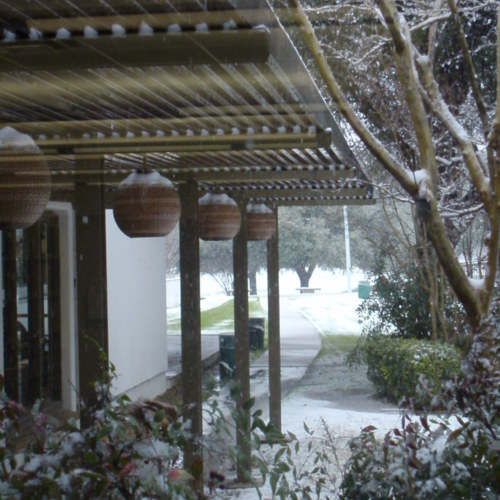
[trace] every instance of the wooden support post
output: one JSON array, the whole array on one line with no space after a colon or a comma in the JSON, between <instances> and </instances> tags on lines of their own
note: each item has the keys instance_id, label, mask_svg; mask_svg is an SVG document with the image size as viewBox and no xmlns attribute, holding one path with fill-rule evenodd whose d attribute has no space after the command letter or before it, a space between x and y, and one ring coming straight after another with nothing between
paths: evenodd
<instances>
[{"instance_id":1,"label":"wooden support post","mask_svg":"<svg viewBox=\"0 0 500 500\"><path fill-rule=\"evenodd\" d=\"M32 404L42 396L42 345L44 334L44 310L41 232L40 223L36 223L24 231L25 250L27 257L28 316L28 335L21 335L21 341L24 346L22 358L27 357L28 363L22 374L23 382L23 404Z\"/></svg>"},{"instance_id":2,"label":"wooden support post","mask_svg":"<svg viewBox=\"0 0 500 500\"><path fill-rule=\"evenodd\" d=\"M269 353L269 391L270 397L269 401L270 421L277 431L281 431L281 370L280 347L280 314L279 291L279 248L278 225L278 212L276 207L275 211L276 223L276 231L272 238L267 241L267 262L268 284L268 331Z\"/></svg>"},{"instance_id":3,"label":"wooden support post","mask_svg":"<svg viewBox=\"0 0 500 500\"><path fill-rule=\"evenodd\" d=\"M235 353L235 382L238 389L236 399L238 420L237 425L237 445L239 450L237 468L237 480L241 482L249 482L251 471L250 414L250 409L245 409L245 404L250 400L250 373L249 350L248 309L248 261L246 204L245 200L239 200L241 216L241 227L233 242L234 305Z\"/></svg>"},{"instance_id":4,"label":"wooden support post","mask_svg":"<svg viewBox=\"0 0 500 500\"><path fill-rule=\"evenodd\" d=\"M104 184L97 179L93 179L92 184L87 183L88 179L76 177L75 182L75 215L77 274L78 322L79 389L80 400L85 404L81 409L80 416L82 427L89 423L90 412L96 403L96 396L93 383L103 378L103 367L100 358L100 350L108 355L107 292L105 214L105 196Z\"/></svg>"},{"instance_id":5,"label":"wooden support post","mask_svg":"<svg viewBox=\"0 0 500 500\"><path fill-rule=\"evenodd\" d=\"M17 401L19 397L18 390L19 377L18 374L18 350L17 327L17 275L16 252L16 231L13 229L4 229L2 241L3 243L4 291L5 295L3 316L4 326L4 366L5 390L8 397Z\"/></svg>"},{"instance_id":6,"label":"wooden support post","mask_svg":"<svg viewBox=\"0 0 500 500\"><path fill-rule=\"evenodd\" d=\"M51 389L51 396L53 400L61 400L62 396L62 383L61 376L62 368L61 345L61 297L59 235L59 222L57 216L53 216L47 226L47 248L48 302L49 308L48 312L49 344L49 386Z\"/></svg>"},{"instance_id":7,"label":"wooden support post","mask_svg":"<svg viewBox=\"0 0 500 500\"><path fill-rule=\"evenodd\" d=\"M202 490L203 482L203 462L202 449L200 441L202 437L202 379L200 297L199 229L198 222L198 186L196 181L192 180L178 186L181 203L180 234L181 305L181 338L182 360L182 382L183 416L185 421L191 422L191 431L193 439L187 443L184 453L184 465L196 479L198 490Z\"/></svg>"}]
</instances>

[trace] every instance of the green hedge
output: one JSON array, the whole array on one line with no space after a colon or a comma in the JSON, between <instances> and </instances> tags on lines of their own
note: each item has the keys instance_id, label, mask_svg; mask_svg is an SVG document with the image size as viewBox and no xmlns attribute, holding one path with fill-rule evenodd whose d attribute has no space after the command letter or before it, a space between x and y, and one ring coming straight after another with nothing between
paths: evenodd
<instances>
[{"instance_id":1,"label":"green hedge","mask_svg":"<svg viewBox=\"0 0 500 500\"><path fill-rule=\"evenodd\" d=\"M441 416L433 415L431 420L424 414L404 417L400 427L393 428L381 439L376 439L374 426L366 426L359 435L350 442L351 455L345 466L339 495L341 499L427 499L431 500L452 499L500 499L500 453L498 447L500 432L500 319L497 311L474 334L471 347L462 364L459 376L448 382L441 396L437 398L445 410ZM438 345L438 354L446 357Z\"/></svg>"},{"instance_id":2,"label":"green hedge","mask_svg":"<svg viewBox=\"0 0 500 500\"><path fill-rule=\"evenodd\" d=\"M430 404L433 396L439 393L443 382L459 372L460 364L460 352L453 346L436 342L397 338L385 336L370 336L365 339L361 348L367 367L367 374L369 379L373 383L378 394L396 403L406 396L412 399L415 406L420 407ZM426 386L427 391L421 391L419 382L421 379Z\"/></svg>"}]
</instances>

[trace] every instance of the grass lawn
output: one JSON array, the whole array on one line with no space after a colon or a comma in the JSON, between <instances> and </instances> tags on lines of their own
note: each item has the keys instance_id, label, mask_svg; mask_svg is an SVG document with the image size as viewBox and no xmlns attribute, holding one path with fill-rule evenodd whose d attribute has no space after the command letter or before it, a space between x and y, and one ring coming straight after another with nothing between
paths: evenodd
<instances>
[{"instance_id":1,"label":"grass lawn","mask_svg":"<svg viewBox=\"0 0 500 500\"><path fill-rule=\"evenodd\" d=\"M359 339L359 337L355 335L327 334L322 337L322 346L319 356L323 355L329 352L336 351L340 351L346 354L350 353L356 345Z\"/></svg>"},{"instance_id":2,"label":"grass lawn","mask_svg":"<svg viewBox=\"0 0 500 500\"><path fill-rule=\"evenodd\" d=\"M216 332L230 331L234 330L234 298L228 298L228 300L222 304L214 308L205 310L201 312L201 329ZM249 298L249 316L260 316L265 315L265 311L261 306L258 297L252 297ZM180 334L180 319L176 319L172 321L167 321L168 329L168 333Z\"/></svg>"}]
</instances>

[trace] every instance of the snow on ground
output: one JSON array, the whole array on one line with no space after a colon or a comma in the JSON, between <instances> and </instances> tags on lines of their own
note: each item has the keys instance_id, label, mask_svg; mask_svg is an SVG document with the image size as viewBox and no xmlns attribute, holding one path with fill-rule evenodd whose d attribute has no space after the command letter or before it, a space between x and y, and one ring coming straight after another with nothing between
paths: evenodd
<instances>
[{"instance_id":1,"label":"snow on ground","mask_svg":"<svg viewBox=\"0 0 500 500\"><path fill-rule=\"evenodd\" d=\"M364 427L373 424L376 428L376 435L382 437L386 432L400 424L400 415L398 409L392 405L374 401L365 394L360 395L356 411L351 408L342 408L342 400L319 400L308 396L308 388L301 391L300 385L282 399L282 430L294 433L301 444L299 452L295 459L296 463L303 463L311 459L311 453L307 451L307 445L311 438L304 428L304 422L314 434L313 447L320 446L326 437L325 422L335 439L336 453L341 466L349 456L348 441L359 434ZM321 289L312 294L300 294L298 276L292 272L280 272L280 294L283 300L294 305L304 316L310 320L321 334L345 334L360 335L362 328L355 311L362 300L358 298L357 289L358 282L367 278L360 272L353 272L351 278L351 291L348 290L347 274L340 272L333 273L316 269L309 286ZM256 492L253 488L218 491L213 498L238 498L244 500L257 498ZM216 284L206 279L202 285L202 297L219 297L221 293ZM265 294L267 289L266 274L259 274L257 280L261 305L266 309L267 303ZM266 391L266 382L254 380L252 384L252 394L261 390ZM271 498L270 485L264 485L261 489L264 498ZM332 472L339 480L340 470L337 466ZM272 457L277 450L267 450L267 456ZM363 398L366 398L366 410L363 406ZM318 384L325 381L318 379ZM284 337L287 332L281 332ZM342 385L342 380L336 383Z\"/></svg>"},{"instance_id":2,"label":"snow on ground","mask_svg":"<svg viewBox=\"0 0 500 500\"><path fill-rule=\"evenodd\" d=\"M291 271L281 271L280 276L280 295L293 302L296 307L317 329L322 334L336 333L356 335L361 334L362 326L358 321L355 310L363 300L358 298L357 289L358 282L366 279L362 272L354 270L351 274L351 292L348 291L348 279L345 272L339 271L334 273L316 268L310 281L310 288L321 288L313 294L301 294L297 289L300 285L299 279L296 273ZM218 306L230 299L212 277L204 274L201 279L200 290L202 299L200 305L202 310L210 309ZM259 273L257 277L257 286L262 308L267 309L266 293L267 289L267 273ZM167 316L169 322L180 321L180 306L168 308ZM215 329L207 329L202 332L208 334L213 334Z\"/></svg>"},{"instance_id":3,"label":"snow on ground","mask_svg":"<svg viewBox=\"0 0 500 500\"><path fill-rule=\"evenodd\" d=\"M308 286L312 288L320 288L314 294L301 294L298 289L300 282L295 272L283 270L280 274L280 295L293 303L296 307L317 329L322 334L345 334L360 335L363 326L359 323L355 310L363 300L358 298L357 288L358 282L367 280L362 272L356 270L351 273L350 282L350 292L347 273L341 271L331 272L316 268ZM259 292L266 290L266 274L259 274L257 280ZM263 307L267 306L266 300L260 300Z\"/></svg>"}]
</instances>

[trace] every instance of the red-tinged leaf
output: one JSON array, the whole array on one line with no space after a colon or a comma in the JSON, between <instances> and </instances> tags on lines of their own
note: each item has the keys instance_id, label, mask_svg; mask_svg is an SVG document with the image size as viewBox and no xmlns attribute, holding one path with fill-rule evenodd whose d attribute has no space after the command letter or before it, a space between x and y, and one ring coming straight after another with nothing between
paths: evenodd
<instances>
[{"instance_id":1,"label":"red-tinged leaf","mask_svg":"<svg viewBox=\"0 0 500 500\"><path fill-rule=\"evenodd\" d=\"M375 426L371 425L369 425L362 429L362 432L371 432L377 429Z\"/></svg>"},{"instance_id":2,"label":"red-tinged leaf","mask_svg":"<svg viewBox=\"0 0 500 500\"><path fill-rule=\"evenodd\" d=\"M129 474L135 469L135 465L133 462L129 462L120 470L120 474L121 476L125 476Z\"/></svg>"},{"instance_id":3,"label":"red-tinged leaf","mask_svg":"<svg viewBox=\"0 0 500 500\"><path fill-rule=\"evenodd\" d=\"M460 427L452 431L448 437L447 442L449 442L455 439L462 433L463 429L464 428Z\"/></svg>"},{"instance_id":4,"label":"red-tinged leaf","mask_svg":"<svg viewBox=\"0 0 500 500\"><path fill-rule=\"evenodd\" d=\"M393 431L394 434L399 437L402 437L402 433L401 432L398 428L394 428Z\"/></svg>"},{"instance_id":5,"label":"red-tinged leaf","mask_svg":"<svg viewBox=\"0 0 500 500\"><path fill-rule=\"evenodd\" d=\"M420 419L420 421L425 430L430 431L430 430L427 419L425 416L421 416Z\"/></svg>"},{"instance_id":6,"label":"red-tinged leaf","mask_svg":"<svg viewBox=\"0 0 500 500\"><path fill-rule=\"evenodd\" d=\"M193 476L183 469L174 467L176 468L174 468L170 469L167 474L167 477L172 480L177 481L184 482L189 481L193 479Z\"/></svg>"}]
</instances>

